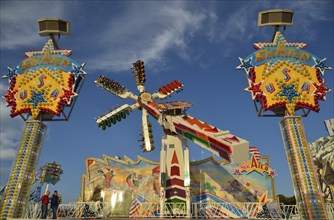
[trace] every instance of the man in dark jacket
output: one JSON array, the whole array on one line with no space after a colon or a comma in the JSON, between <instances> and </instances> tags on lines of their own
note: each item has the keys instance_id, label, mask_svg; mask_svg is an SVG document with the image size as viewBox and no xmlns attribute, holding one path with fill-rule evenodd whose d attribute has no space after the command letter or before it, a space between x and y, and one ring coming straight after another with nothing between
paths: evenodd
<instances>
[{"instance_id":1,"label":"man in dark jacket","mask_svg":"<svg viewBox=\"0 0 334 220\"><path fill-rule=\"evenodd\" d=\"M55 190L51 198L51 207L53 214L53 219L57 219L57 211L59 204L59 198L57 190Z\"/></svg>"}]
</instances>

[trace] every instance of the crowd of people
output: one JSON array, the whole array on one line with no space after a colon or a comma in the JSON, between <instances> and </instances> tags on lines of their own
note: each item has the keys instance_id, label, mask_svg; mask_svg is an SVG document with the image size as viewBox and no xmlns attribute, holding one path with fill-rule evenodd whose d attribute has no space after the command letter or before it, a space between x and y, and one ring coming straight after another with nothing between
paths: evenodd
<instances>
[{"instance_id":1,"label":"crowd of people","mask_svg":"<svg viewBox=\"0 0 334 220\"><path fill-rule=\"evenodd\" d=\"M46 191L46 193L40 199L42 203L41 206L42 213L41 217L42 219L46 219L48 215L49 204L50 202L50 207L52 211L53 215L52 217L53 219L57 219L57 211L58 207L61 202L61 199L56 189L51 197L49 197L50 193L50 191Z\"/></svg>"}]
</instances>

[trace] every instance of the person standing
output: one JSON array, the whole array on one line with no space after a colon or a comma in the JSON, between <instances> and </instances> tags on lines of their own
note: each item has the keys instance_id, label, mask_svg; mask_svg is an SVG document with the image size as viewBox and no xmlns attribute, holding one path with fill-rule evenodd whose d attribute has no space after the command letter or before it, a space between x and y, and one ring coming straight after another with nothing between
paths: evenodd
<instances>
[{"instance_id":1,"label":"person standing","mask_svg":"<svg viewBox=\"0 0 334 220\"><path fill-rule=\"evenodd\" d=\"M57 210L60 202L57 190L55 190L51 198L51 207L53 214L53 219L57 219Z\"/></svg>"},{"instance_id":2,"label":"person standing","mask_svg":"<svg viewBox=\"0 0 334 220\"><path fill-rule=\"evenodd\" d=\"M44 194L41 198L42 204L41 206L42 212L41 218L43 219L46 219L47 217L48 211L49 197L50 191L46 191L45 196Z\"/></svg>"}]
</instances>

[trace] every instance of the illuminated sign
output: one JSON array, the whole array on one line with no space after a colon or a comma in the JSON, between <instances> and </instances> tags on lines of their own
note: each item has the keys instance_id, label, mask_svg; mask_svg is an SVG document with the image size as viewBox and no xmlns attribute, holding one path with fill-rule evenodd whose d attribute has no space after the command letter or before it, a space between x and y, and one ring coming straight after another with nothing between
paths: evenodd
<instances>
[{"instance_id":1,"label":"illuminated sign","mask_svg":"<svg viewBox=\"0 0 334 220\"><path fill-rule=\"evenodd\" d=\"M26 59L22 61L19 65L14 68L8 67L8 73L2 77L4 78L8 78L10 85L6 95L3 96L6 99L7 105L12 107L10 117L14 117L23 113L31 114L33 119L37 119L41 113L55 115L59 115L65 105L70 105L72 97L76 96L75 89L75 85L80 82L81 76L82 74L86 74L83 70L84 64L80 65L68 57L71 55L71 50L56 50L51 39L50 39L41 51L26 52Z\"/></svg>"},{"instance_id":2,"label":"illuminated sign","mask_svg":"<svg viewBox=\"0 0 334 220\"><path fill-rule=\"evenodd\" d=\"M241 172L246 172L246 174L250 174L251 172L255 171L261 174L262 175L266 172L268 176L273 177L276 175L276 172L268 166L266 162L262 162L259 158L258 160L254 154L252 154L251 160L242 163L235 169L233 174L237 176L241 175L243 173Z\"/></svg>"},{"instance_id":3,"label":"illuminated sign","mask_svg":"<svg viewBox=\"0 0 334 220\"><path fill-rule=\"evenodd\" d=\"M304 108L319 112L319 107L318 100L325 100L326 94L330 89L325 87L323 76L325 70L332 69L326 65L326 58L320 59L304 50L307 44L301 43L290 43L286 41L281 33L277 32L273 42L255 43L254 47L258 50L244 59L239 58L241 63L236 69L244 69L248 77L249 87L245 90L251 92L253 100L259 101L263 107L264 111L270 110L275 111L283 108L289 115L293 115L295 111Z\"/></svg>"}]
</instances>

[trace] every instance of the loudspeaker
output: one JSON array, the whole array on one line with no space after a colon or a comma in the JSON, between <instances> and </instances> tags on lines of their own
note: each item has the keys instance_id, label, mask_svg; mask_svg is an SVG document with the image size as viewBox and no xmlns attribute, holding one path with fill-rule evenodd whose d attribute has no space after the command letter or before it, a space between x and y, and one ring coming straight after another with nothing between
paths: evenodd
<instances>
[{"instance_id":1,"label":"loudspeaker","mask_svg":"<svg viewBox=\"0 0 334 220\"><path fill-rule=\"evenodd\" d=\"M293 23L293 11L291 10L267 10L269 11L265 11L259 12L258 17L258 26L269 26L267 25L274 26L281 26L292 25Z\"/></svg>"},{"instance_id":2,"label":"loudspeaker","mask_svg":"<svg viewBox=\"0 0 334 220\"><path fill-rule=\"evenodd\" d=\"M44 18L38 20L39 26L39 35L42 36L46 36L54 34L55 35L66 35L70 34L70 22L64 20L53 18Z\"/></svg>"}]
</instances>

